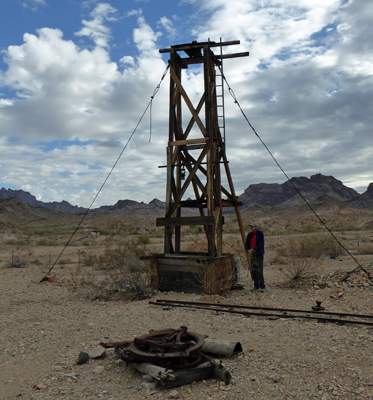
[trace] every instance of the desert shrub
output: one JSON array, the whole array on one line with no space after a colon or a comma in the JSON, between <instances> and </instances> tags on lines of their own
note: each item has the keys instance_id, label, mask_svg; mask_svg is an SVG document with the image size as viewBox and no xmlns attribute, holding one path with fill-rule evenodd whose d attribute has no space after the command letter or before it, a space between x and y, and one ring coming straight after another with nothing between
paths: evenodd
<instances>
[{"instance_id":1,"label":"desert shrub","mask_svg":"<svg viewBox=\"0 0 373 400\"><path fill-rule=\"evenodd\" d=\"M27 265L27 261L23 259L20 258L19 255L13 253L11 261L8 263L7 267L10 268L21 268L26 266Z\"/></svg>"},{"instance_id":2,"label":"desert shrub","mask_svg":"<svg viewBox=\"0 0 373 400\"><path fill-rule=\"evenodd\" d=\"M6 240L5 243L6 245L19 246L24 246L28 244L29 243L25 240L21 239L8 239L10 240Z\"/></svg>"},{"instance_id":3,"label":"desert shrub","mask_svg":"<svg viewBox=\"0 0 373 400\"><path fill-rule=\"evenodd\" d=\"M341 254L341 250L339 244L330 234L324 233L319 233L315 234L311 234L294 238L290 238L286 244L278 248L275 255L279 257L292 256L302 258L312 257L313 258L319 258L322 256L327 256L331 258L334 258Z\"/></svg>"},{"instance_id":4,"label":"desert shrub","mask_svg":"<svg viewBox=\"0 0 373 400\"><path fill-rule=\"evenodd\" d=\"M94 265L96 261L97 255L85 252L86 251L81 251L81 258L83 263L87 266L92 266Z\"/></svg>"},{"instance_id":5,"label":"desert shrub","mask_svg":"<svg viewBox=\"0 0 373 400\"><path fill-rule=\"evenodd\" d=\"M296 228L289 225L285 225L285 226L277 228L275 228L269 231L269 235L272 236L277 236L290 235L298 233L298 231Z\"/></svg>"},{"instance_id":6,"label":"desert shrub","mask_svg":"<svg viewBox=\"0 0 373 400\"><path fill-rule=\"evenodd\" d=\"M312 259L308 258L290 258L286 264L281 268L282 272L289 278L293 280L304 278L312 272L313 268L313 263Z\"/></svg>"},{"instance_id":7,"label":"desert shrub","mask_svg":"<svg viewBox=\"0 0 373 400\"><path fill-rule=\"evenodd\" d=\"M313 225L309 224L306 224L302 226L302 233L314 233L318 231L319 229L320 228Z\"/></svg>"},{"instance_id":8,"label":"desert shrub","mask_svg":"<svg viewBox=\"0 0 373 400\"><path fill-rule=\"evenodd\" d=\"M193 234L198 234L202 233L202 229L204 229L200 226L191 226L189 229L190 234L195 235Z\"/></svg>"},{"instance_id":9,"label":"desert shrub","mask_svg":"<svg viewBox=\"0 0 373 400\"><path fill-rule=\"evenodd\" d=\"M360 255L364 255L373 254L373 243L358 243L358 245L357 249L356 254Z\"/></svg>"},{"instance_id":10,"label":"desert shrub","mask_svg":"<svg viewBox=\"0 0 373 400\"><path fill-rule=\"evenodd\" d=\"M270 229L269 234L271 236L280 236L285 234L285 232L283 228L275 228L271 230Z\"/></svg>"},{"instance_id":11,"label":"desert shrub","mask_svg":"<svg viewBox=\"0 0 373 400\"><path fill-rule=\"evenodd\" d=\"M108 229L100 229L98 230L100 233L100 235L112 235L115 233L112 230Z\"/></svg>"},{"instance_id":12,"label":"desert shrub","mask_svg":"<svg viewBox=\"0 0 373 400\"><path fill-rule=\"evenodd\" d=\"M85 252L81 253L83 264L93 266L91 274L84 272L79 280L75 278L73 284L76 286L81 286L88 290L89 294L96 298L110 298L110 299L127 297L134 298L145 298L151 291L149 265L148 261L140 259L145 254L142 248L136 241L126 242L123 241L119 242L112 241L111 243L106 242L106 247L102 254L89 254Z\"/></svg>"},{"instance_id":13,"label":"desert shrub","mask_svg":"<svg viewBox=\"0 0 373 400\"><path fill-rule=\"evenodd\" d=\"M58 244L57 240L45 238L41 238L35 243L39 246L57 246Z\"/></svg>"},{"instance_id":14,"label":"desert shrub","mask_svg":"<svg viewBox=\"0 0 373 400\"><path fill-rule=\"evenodd\" d=\"M153 231L152 231L150 235L153 238L163 238L164 236L164 229L157 229Z\"/></svg>"},{"instance_id":15,"label":"desert shrub","mask_svg":"<svg viewBox=\"0 0 373 400\"><path fill-rule=\"evenodd\" d=\"M146 234L142 234L137 237L137 244L148 244L150 243L150 239L149 235Z\"/></svg>"},{"instance_id":16,"label":"desert shrub","mask_svg":"<svg viewBox=\"0 0 373 400\"><path fill-rule=\"evenodd\" d=\"M358 229L356 225L351 223L349 224L347 224L342 228L346 231L357 231Z\"/></svg>"},{"instance_id":17,"label":"desert shrub","mask_svg":"<svg viewBox=\"0 0 373 400\"><path fill-rule=\"evenodd\" d=\"M286 261L283 255L277 251L271 261L271 264L286 264Z\"/></svg>"}]
</instances>

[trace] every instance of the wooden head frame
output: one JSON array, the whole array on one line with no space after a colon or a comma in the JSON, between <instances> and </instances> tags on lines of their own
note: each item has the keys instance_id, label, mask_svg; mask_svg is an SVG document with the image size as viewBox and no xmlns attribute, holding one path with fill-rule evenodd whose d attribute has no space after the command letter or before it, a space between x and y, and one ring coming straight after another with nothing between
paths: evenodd
<instances>
[{"instance_id":1,"label":"wooden head frame","mask_svg":"<svg viewBox=\"0 0 373 400\"><path fill-rule=\"evenodd\" d=\"M223 127L219 125L219 118L224 117L224 108L222 66L223 59L236 57L247 56L249 53L241 53L222 55L223 46L241 43L237 41L215 43L210 41L202 43L193 42L188 44L172 46L167 49L160 50L161 53L170 52L170 58L169 140L167 150L167 177L165 218L157 218L156 225L165 227L164 244L164 254L179 254L181 237L180 233L182 225L192 226L197 225L203 226L207 239L208 257L222 256L222 228L223 222L222 207L230 206L235 208L240 231L244 244L245 236L242 221L225 151L225 132L222 136ZM204 92L198 104L195 108L181 83L181 71L189 65L199 63L203 64L204 78ZM182 207L193 207L199 209L200 217L182 217L181 212ZM190 111L191 119L184 131L182 125L182 101ZM195 195L195 200L182 201L183 196L191 184ZM190 139L188 137L194 125L198 125L202 138ZM229 187L222 187L220 165L223 163ZM220 47L220 55L215 55L211 48ZM203 107L205 111L204 120L198 115ZM217 85L217 76L220 77L221 83ZM189 56L181 58L180 52ZM220 85L221 91L217 95L217 89ZM222 194L227 198L222 200Z\"/></svg>"}]
</instances>

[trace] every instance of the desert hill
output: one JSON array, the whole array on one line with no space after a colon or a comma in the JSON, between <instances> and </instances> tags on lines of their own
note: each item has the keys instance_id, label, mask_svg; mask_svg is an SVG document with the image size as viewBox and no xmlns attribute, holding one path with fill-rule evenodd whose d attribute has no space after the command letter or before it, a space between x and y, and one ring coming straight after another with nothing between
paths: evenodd
<instances>
[{"instance_id":1,"label":"desert hill","mask_svg":"<svg viewBox=\"0 0 373 400\"><path fill-rule=\"evenodd\" d=\"M255 184L250 185L239 198L242 203L242 210L256 206L261 207L265 206L287 208L303 205L304 201L294 188L291 183L298 189L304 198L309 202L313 202L323 196L345 204L352 207L373 210L373 183L371 183L365 193L360 194L353 189L346 186L343 183L332 176L326 176L319 173L308 178L304 177L295 177L291 178L291 182L287 181L281 184L273 183L269 184L265 183ZM157 199L153 199L149 204L126 199L124 200L119 200L115 205L102 206L92 210L88 213L92 215L99 214L121 214L149 216L159 216L163 215L165 208L165 203ZM36 200L35 196L22 190L16 190L0 188L0 200L5 199L16 198L30 205L42 207L49 210L80 214L86 212L86 208L75 206L66 201L58 202L44 202ZM184 213L193 212L190 210L185 210Z\"/></svg>"},{"instance_id":2,"label":"desert hill","mask_svg":"<svg viewBox=\"0 0 373 400\"><path fill-rule=\"evenodd\" d=\"M35 196L28 192L21 190L16 190L1 188L0 191L0 199L8 199L13 197L18 199L30 205L34 205L52 210L67 212L73 212L77 213L80 212L84 212L86 209L82 207L75 206L66 201L56 202L44 202L37 200Z\"/></svg>"},{"instance_id":3,"label":"desert hill","mask_svg":"<svg viewBox=\"0 0 373 400\"><path fill-rule=\"evenodd\" d=\"M17 228L34 225L43 225L50 224L48 225L60 224L62 221L66 224L75 224L78 220L76 215L56 210L52 210L35 205L31 205L22 200L12 197L13 198L0 199L0 227Z\"/></svg>"},{"instance_id":4,"label":"desert hill","mask_svg":"<svg viewBox=\"0 0 373 400\"><path fill-rule=\"evenodd\" d=\"M350 205L354 207L364 208L369 209L373 209L373 183L370 183L370 184L367 189L367 191L360 195L346 202Z\"/></svg>"},{"instance_id":5,"label":"desert hill","mask_svg":"<svg viewBox=\"0 0 373 400\"><path fill-rule=\"evenodd\" d=\"M250 185L238 199L243 203L243 209L257 204L265 204L271 206L277 206L286 208L304 204L304 200L296 191L290 182L288 181L282 184L269 184L263 183ZM349 204L359 206L357 200L361 195L353 189L347 187L340 181L331 176L325 176L321 174L316 174L309 178L303 177L299 177L291 178L291 181L307 201L311 202L322 196L328 196L336 200L344 202L355 200L355 204L351 203ZM373 192L371 198L373 208ZM367 200L364 204L370 204Z\"/></svg>"}]
</instances>

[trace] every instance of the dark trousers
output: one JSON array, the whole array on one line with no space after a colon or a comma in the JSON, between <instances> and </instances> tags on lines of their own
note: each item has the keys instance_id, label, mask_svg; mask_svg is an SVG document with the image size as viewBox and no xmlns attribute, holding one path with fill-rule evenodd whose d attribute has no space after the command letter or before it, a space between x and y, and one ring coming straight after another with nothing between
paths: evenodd
<instances>
[{"instance_id":1,"label":"dark trousers","mask_svg":"<svg viewBox=\"0 0 373 400\"><path fill-rule=\"evenodd\" d=\"M252 255L251 257L252 277L254 281L254 285L256 289L264 289L265 287L263 272L264 255Z\"/></svg>"}]
</instances>

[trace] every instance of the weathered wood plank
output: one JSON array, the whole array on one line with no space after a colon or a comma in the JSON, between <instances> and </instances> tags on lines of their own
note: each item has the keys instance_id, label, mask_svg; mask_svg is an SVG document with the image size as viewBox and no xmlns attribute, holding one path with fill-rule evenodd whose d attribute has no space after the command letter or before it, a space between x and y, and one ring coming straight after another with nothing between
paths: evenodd
<instances>
[{"instance_id":1,"label":"weathered wood plank","mask_svg":"<svg viewBox=\"0 0 373 400\"><path fill-rule=\"evenodd\" d=\"M160 218L156 218L156 226L184 226L205 225L214 225L214 217L212 216L206 216L204 217L197 216L193 217L178 217Z\"/></svg>"},{"instance_id":2,"label":"weathered wood plank","mask_svg":"<svg viewBox=\"0 0 373 400\"><path fill-rule=\"evenodd\" d=\"M196 144L207 143L208 139L209 138L199 138L197 139L178 140L176 141L168 142L168 146L174 146L191 145Z\"/></svg>"},{"instance_id":3,"label":"weathered wood plank","mask_svg":"<svg viewBox=\"0 0 373 400\"><path fill-rule=\"evenodd\" d=\"M230 199L223 199L222 202L222 206L225 207L229 207L242 206L242 202L236 200Z\"/></svg>"},{"instance_id":4,"label":"weathered wood plank","mask_svg":"<svg viewBox=\"0 0 373 400\"><path fill-rule=\"evenodd\" d=\"M164 53L171 52L171 50L177 51L181 51L186 50L197 48L201 48L206 44L208 44L210 48L211 47L216 47L232 45L240 44L240 40L231 40L233 41L217 42L204 42L189 44L183 44L179 45L171 46L171 48L160 49L158 53Z\"/></svg>"}]
</instances>

